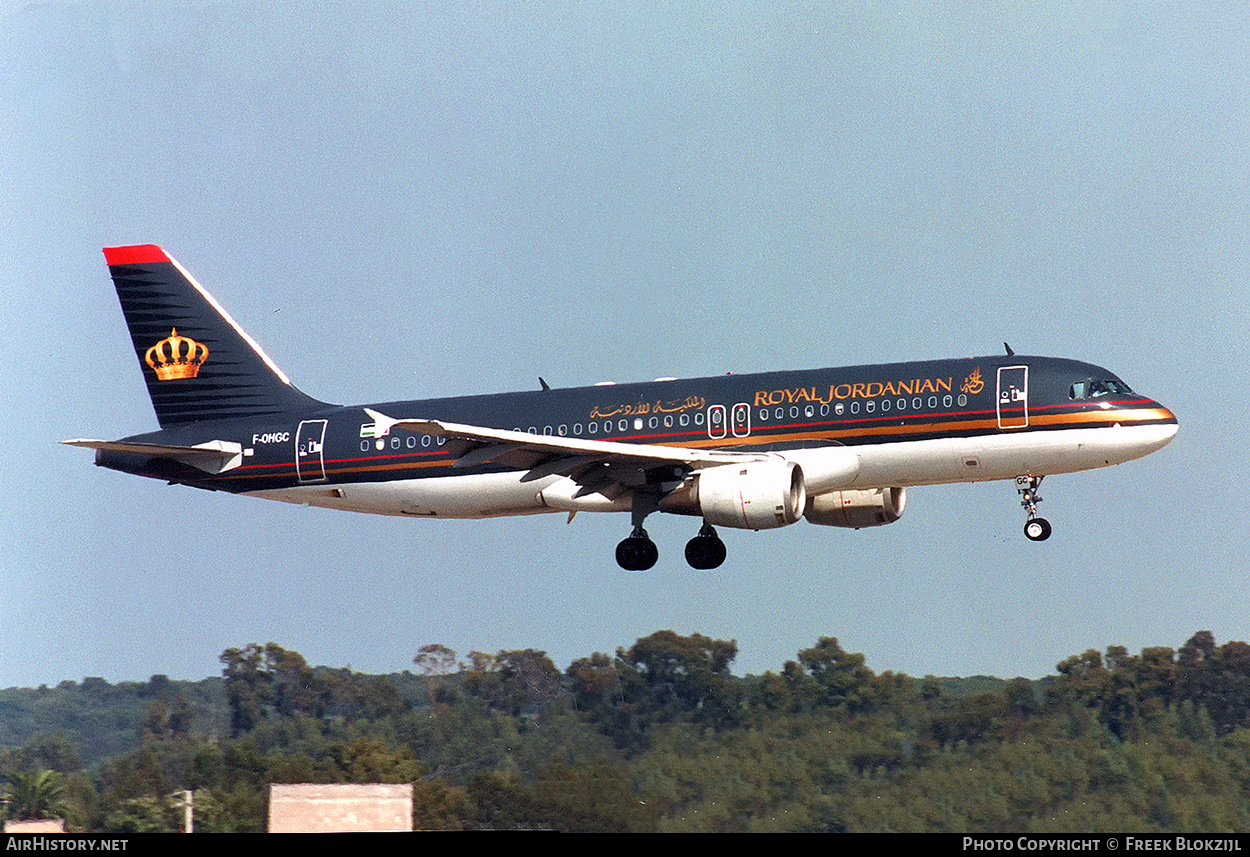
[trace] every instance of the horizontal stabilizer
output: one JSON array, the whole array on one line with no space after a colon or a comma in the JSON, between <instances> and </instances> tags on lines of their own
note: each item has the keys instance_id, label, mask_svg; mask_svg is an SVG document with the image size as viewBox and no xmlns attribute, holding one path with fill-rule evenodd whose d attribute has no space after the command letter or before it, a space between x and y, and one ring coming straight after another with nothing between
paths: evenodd
<instances>
[{"instance_id":1,"label":"horizontal stabilizer","mask_svg":"<svg viewBox=\"0 0 1250 857\"><path fill-rule=\"evenodd\" d=\"M89 439L75 439L62 442L68 445L106 451L171 459L215 475L239 466L242 462L243 452L240 444L228 441L216 440L192 446L167 445L126 441L108 441Z\"/></svg>"}]
</instances>

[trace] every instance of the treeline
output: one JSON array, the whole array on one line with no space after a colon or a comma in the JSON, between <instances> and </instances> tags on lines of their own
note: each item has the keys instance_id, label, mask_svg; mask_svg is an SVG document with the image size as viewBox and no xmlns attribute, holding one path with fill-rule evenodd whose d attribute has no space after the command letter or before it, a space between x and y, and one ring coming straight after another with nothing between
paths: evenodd
<instances>
[{"instance_id":1,"label":"treeline","mask_svg":"<svg viewBox=\"0 0 1250 857\"><path fill-rule=\"evenodd\" d=\"M1250 646L1199 632L1179 649L1155 647L1133 654L1118 646L1071 656L1042 681L920 678L869 669L863 655L844 651L835 638L822 638L774 673L734 677L735 642L661 630L611 654L595 653L560 669L541 651L474 652L463 658L443 645L417 651L412 669L384 677L310 666L300 654L270 642L222 652L222 676L197 683L153 680L114 686L97 679L45 689L0 691L0 772L8 784L8 815L58 814L76 831L177 831L183 817L178 793L193 789L197 831L264 831L269 783L414 782L414 823L418 829L546 828L570 831L1205 831L1226 832L1250 829ZM50 729L20 736L38 720Z\"/></svg>"}]
</instances>

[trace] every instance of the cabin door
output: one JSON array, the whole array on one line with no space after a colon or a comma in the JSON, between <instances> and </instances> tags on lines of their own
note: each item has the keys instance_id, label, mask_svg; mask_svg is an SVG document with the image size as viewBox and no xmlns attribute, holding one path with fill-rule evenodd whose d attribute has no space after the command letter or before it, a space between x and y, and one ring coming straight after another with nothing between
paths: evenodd
<instances>
[{"instance_id":1,"label":"cabin door","mask_svg":"<svg viewBox=\"0 0 1250 857\"><path fill-rule=\"evenodd\" d=\"M297 433L296 444L296 467L298 481L302 483L325 481L326 477L324 467L323 446L327 420L308 420L300 423Z\"/></svg>"},{"instance_id":2,"label":"cabin door","mask_svg":"<svg viewBox=\"0 0 1250 857\"><path fill-rule=\"evenodd\" d=\"M1022 428L1028 426L1028 366L1015 366L1013 367L1002 367L998 369L997 406L998 425L1000 429Z\"/></svg>"}]
</instances>

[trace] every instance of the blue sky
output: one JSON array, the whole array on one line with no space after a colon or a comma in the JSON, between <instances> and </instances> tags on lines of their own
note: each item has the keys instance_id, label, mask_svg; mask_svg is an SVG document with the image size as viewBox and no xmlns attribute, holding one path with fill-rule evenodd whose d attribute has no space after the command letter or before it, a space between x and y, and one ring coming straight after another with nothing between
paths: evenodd
<instances>
[{"instance_id":1,"label":"blue sky","mask_svg":"<svg viewBox=\"0 0 1250 857\"><path fill-rule=\"evenodd\" d=\"M542 648L560 665L665 628L738 641L737 674L775 669L823 636L836 636L878 672L1039 677L1086 647L1180 645L1200 628L1222 641L1250 636L1244 511L1247 278L1250 268L1250 16L1243 3L918 4L682 4L139 2L0 3L0 254L8 306L0 316L3 462L0 466L0 685L215 675L223 648L273 640L317 663L379 673L404 669L428 642L468 651ZM715 573L691 571L680 557L692 520L658 515L647 522L662 558L648 575L621 573L611 552L629 528L623 515L441 523L356 516L175 488L94 468L89 454L57 443L69 437L118 437L156 428L99 248L159 242L200 279L304 391L328 401L353 402L536 388L539 374L556 386L998 353L1002 347L1098 362L1177 411L1182 431L1164 452L1126 466L1047 480L1043 511L1056 527L1050 542L1029 544L1010 482L914 489L898 525L856 533L801 524L771 533L725 532L731 559Z\"/></svg>"}]
</instances>

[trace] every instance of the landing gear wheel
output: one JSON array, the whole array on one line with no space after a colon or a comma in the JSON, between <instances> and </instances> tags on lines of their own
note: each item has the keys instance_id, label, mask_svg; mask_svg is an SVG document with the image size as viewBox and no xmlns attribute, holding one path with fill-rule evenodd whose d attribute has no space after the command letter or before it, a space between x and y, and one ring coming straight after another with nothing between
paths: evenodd
<instances>
[{"instance_id":1,"label":"landing gear wheel","mask_svg":"<svg viewBox=\"0 0 1250 857\"><path fill-rule=\"evenodd\" d=\"M617 545L615 555L619 566L628 571L645 571L653 567L658 559L658 549L643 529L640 527L635 529L631 536L623 540Z\"/></svg>"},{"instance_id":2,"label":"landing gear wheel","mask_svg":"<svg viewBox=\"0 0 1250 857\"><path fill-rule=\"evenodd\" d=\"M1044 476L1020 476L1015 479L1017 491L1021 499L1021 505L1027 513L1027 519L1024 528L1025 536L1032 541L1045 541L1051 535L1052 529L1050 524L1047 520L1036 516L1037 505L1043 500L1038 491Z\"/></svg>"},{"instance_id":3,"label":"landing gear wheel","mask_svg":"<svg viewBox=\"0 0 1250 857\"><path fill-rule=\"evenodd\" d=\"M725 561L727 551L723 542L716 533L713 527L705 523L697 535L686 544L685 551L685 557L689 565L695 569L706 570L717 568Z\"/></svg>"},{"instance_id":4,"label":"landing gear wheel","mask_svg":"<svg viewBox=\"0 0 1250 857\"><path fill-rule=\"evenodd\" d=\"M1051 534L1052 528L1049 522L1043 518L1032 518L1025 523L1024 532L1027 538L1032 541L1045 541Z\"/></svg>"}]
</instances>

